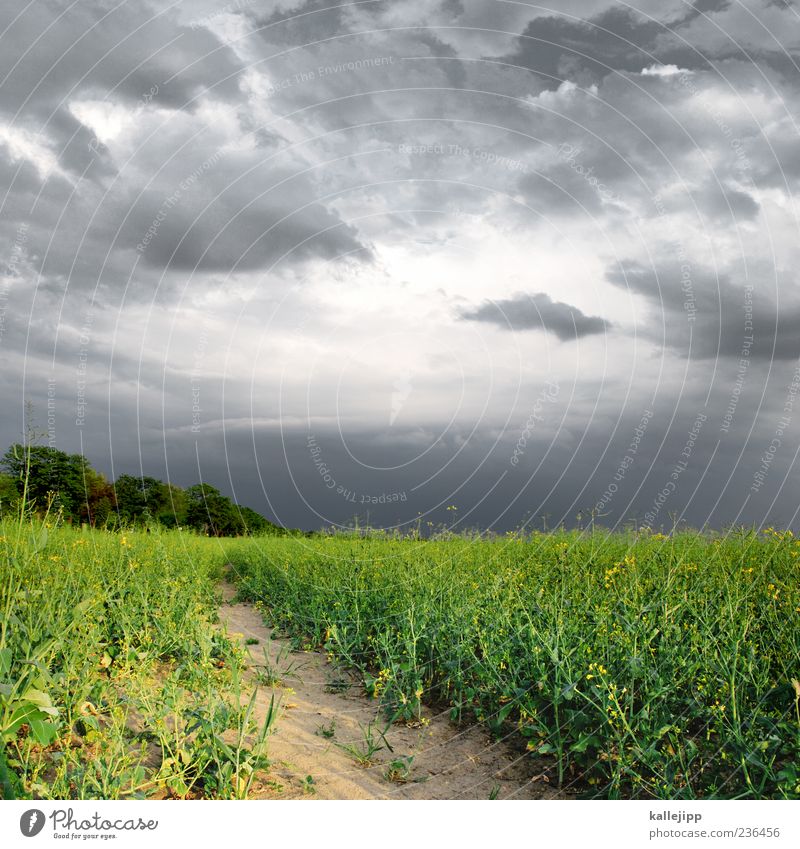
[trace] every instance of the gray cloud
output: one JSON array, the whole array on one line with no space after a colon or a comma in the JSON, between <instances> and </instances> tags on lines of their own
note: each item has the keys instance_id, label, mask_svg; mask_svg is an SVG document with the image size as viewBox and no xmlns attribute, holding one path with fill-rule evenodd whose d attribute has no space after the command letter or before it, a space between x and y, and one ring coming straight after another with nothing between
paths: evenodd
<instances>
[{"instance_id":1,"label":"gray cloud","mask_svg":"<svg viewBox=\"0 0 800 849\"><path fill-rule=\"evenodd\" d=\"M609 322L599 317L586 315L579 309L563 302L555 301L548 295L542 292L530 294L517 294L513 298L487 302L472 310L464 310L459 314L463 320L489 323L508 330L518 331L531 330L544 330L552 332L563 341L606 332L610 327Z\"/></svg>"},{"instance_id":2,"label":"gray cloud","mask_svg":"<svg viewBox=\"0 0 800 849\"><path fill-rule=\"evenodd\" d=\"M717 271L702 267L695 268L673 261L663 261L648 267L629 261L622 261L606 272L606 279L615 286L644 297L650 305L650 322L638 331L683 354L702 359L741 358L743 349L747 349L746 357L771 362L777 360L796 360L800 355L800 300L796 285L784 280L772 269L763 265L753 268L746 283L742 281L742 272Z\"/></svg>"},{"instance_id":3,"label":"gray cloud","mask_svg":"<svg viewBox=\"0 0 800 849\"><path fill-rule=\"evenodd\" d=\"M753 30L742 27L741 18L735 14L739 5L717 0L704 0L690 6L684 3L680 12L670 17L668 9L639 11L628 5L609 4L607 8L582 20L565 15L543 15L530 21L520 38L516 50L507 57L509 61L534 71L547 87L555 87L565 78L587 86L614 72L635 72L656 62L697 70L715 69L718 63L730 59L750 62L754 56L766 64L789 74L797 70L795 60L776 38L752 41Z\"/></svg>"},{"instance_id":4,"label":"gray cloud","mask_svg":"<svg viewBox=\"0 0 800 849\"><path fill-rule=\"evenodd\" d=\"M48 377L57 381L56 442L69 451L83 447L106 473L144 470L190 484L202 476L291 525L346 521L368 509L326 489L308 453L307 437L314 432L339 484L360 496L403 490L408 501L368 503L372 522L448 521L443 505L457 503L464 522L508 528L542 512L566 521L604 497L645 411L653 411L641 449L603 511L609 524L643 515L663 488L699 414L708 417L667 509L693 522L790 521L799 496L793 459L799 437L788 425L764 487L749 488L788 401L800 352L797 230L799 74L795 11L784 4L642 0L634 8L609 0L564 0L556 10L488 0L417 0L349 4L320 0L224 5L205 0L62 4L13 2L8 18L20 13L0 45L0 179L4 188L0 234L1 436L18 439L23 398L45 410ZM522 464L508 465L546 378L559 384L558 399L530 431ZM88 354L85 424L75 425L78 362ZM192 433L192 375L200 381L202 428ZM753 322L747 372L738 373L748 320Z\"/></svg>"},{"instance_id":5,"label":"gray cloud","mask_svg":"<svg viewBox=\"0 0 800 849\"><path fill-rule=\"evenodd\" d=\"M616 70L635 71L648 63L647 53L657 35L663 28L659 22L647 19L627 7L613 7L587 22L560 16L539 17L530 22L520 38L517 50L508 59L539 74L546 86L557 86L563 79L572 79L585 86Z\"/></svg>"}]
</instances>

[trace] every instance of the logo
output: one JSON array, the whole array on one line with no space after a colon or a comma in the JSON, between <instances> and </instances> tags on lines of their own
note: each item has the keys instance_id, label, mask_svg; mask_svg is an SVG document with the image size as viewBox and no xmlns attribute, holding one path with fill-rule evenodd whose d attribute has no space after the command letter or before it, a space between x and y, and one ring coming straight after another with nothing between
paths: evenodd
<instances>
[{"instance_id":1,"label":"logo","mask_svg":"<svg viewBox=\"0 0 800 849\"><path fill-rule=\"evenodd\" d=\"M37 809L30 809L22 814L20 821L20 829L23 835L29 837L33 837L39 834L44 827L46 818L43 812Z\"/></svg>"}]
</instances>

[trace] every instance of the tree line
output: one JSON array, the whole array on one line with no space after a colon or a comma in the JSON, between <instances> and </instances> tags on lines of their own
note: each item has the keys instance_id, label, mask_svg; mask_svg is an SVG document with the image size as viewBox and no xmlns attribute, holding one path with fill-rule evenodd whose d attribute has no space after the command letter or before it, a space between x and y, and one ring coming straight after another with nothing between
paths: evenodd
<instances>
[{"instance_id":1,"label":"tree line","mask_svg":"<svg viewBox=\"0 0 800 849\"><path fill-rule=\"evenodd\" d=\"M50 446L14 444L10 447L0 460L0 517L18 513L22 499L37 512L56 511L68 522L108 528L156 523L167 528L184 527L215 536L234 536L246 534L283 534L288 532L250 508L235 503L210 484L204 483L184 488L147 476L120 475L112 484L102 473L95 470L83 455L66 453Z\"/></svg>"}]
</instances>

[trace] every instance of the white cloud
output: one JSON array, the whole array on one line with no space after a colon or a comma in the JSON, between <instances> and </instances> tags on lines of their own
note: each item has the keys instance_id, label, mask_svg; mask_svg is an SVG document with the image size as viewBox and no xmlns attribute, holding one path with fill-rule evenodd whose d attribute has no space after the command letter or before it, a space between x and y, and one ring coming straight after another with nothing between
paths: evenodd
<instances>
[{"instance_id":1,"label":"white cloud","mask_svg":"<svg viewBox=\"0 0 800 849\"><path fill-rule=\"evenodd\" d=\"M139 108L132 108L124 104L93 100L72 101L69 105L70 112L85 126L90 129L104 145L116 139L124 131L134 126Z\"/></svg>"},{"instance_id":2,"label":"white cloud","mask_svg":"<svg viewBox=\"0 0 800 849\"><path fill-rule=\"evenodd\" d=\"M680 68L674 64L662 65L654 64L641 70L641 75L644 76L670 77L679 74L691 74L690 70L684 68Z\"/></svg>"},{"instance_id":3,"label":"white cloud","mask_svg":"<svg viewBox=\"0 0 800 849\"><path fill-rule=\"evenodd\" d=\"M19 127L0 122L0 141L5 147L10 158L15 161L25 160L33 164L42 178L51 175L63 175L63 170L59 167L57 156L51 148L40 135Z\"/></svg>"}]
</instances>

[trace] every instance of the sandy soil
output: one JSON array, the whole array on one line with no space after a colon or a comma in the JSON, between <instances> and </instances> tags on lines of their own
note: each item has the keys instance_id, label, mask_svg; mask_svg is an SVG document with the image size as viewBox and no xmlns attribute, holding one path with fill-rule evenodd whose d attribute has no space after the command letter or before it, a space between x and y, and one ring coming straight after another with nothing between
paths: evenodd
<instances>
[{"instance_id":1,"label":"sandy soil","mask_svg":"<svg viewBox=\"0 0 800 849\"><path fill-rule=\"evenodd\" d=\"M394 752L380 749L369 766L363 766L336 744L363 743L363 729L373 720L382 731L385 726L376 703L366 697L355 678L328 662L324 653L292 651L290 641L274 637L252 605L233 602L236 588L226 583L220 618L229 633L260 642L246 646L253 663L247 673L252 682L264 663L263 650L268 646L271 662L281 671L293 664L297 672L283 677L280 686L258 688L258 710L263 717L273 694L282 703L274 735L270 737L269 755L272 762L269 778L253 794L258 798L357 799L488 799L492 795L502 799L565 798L549 783L546 771L553 763L539 762L507 741L495 741L480 726L456 727L446 713L425 712L426 725L415 728L396 723L385 734ZM394 758L414 756L407 782L386 779L387 766ZM321 735L321 728L330 729L332 724L335 730L332 738ZM305 783L308 775L313 779L313 785Z\"/></svg>"}]
</instances>

